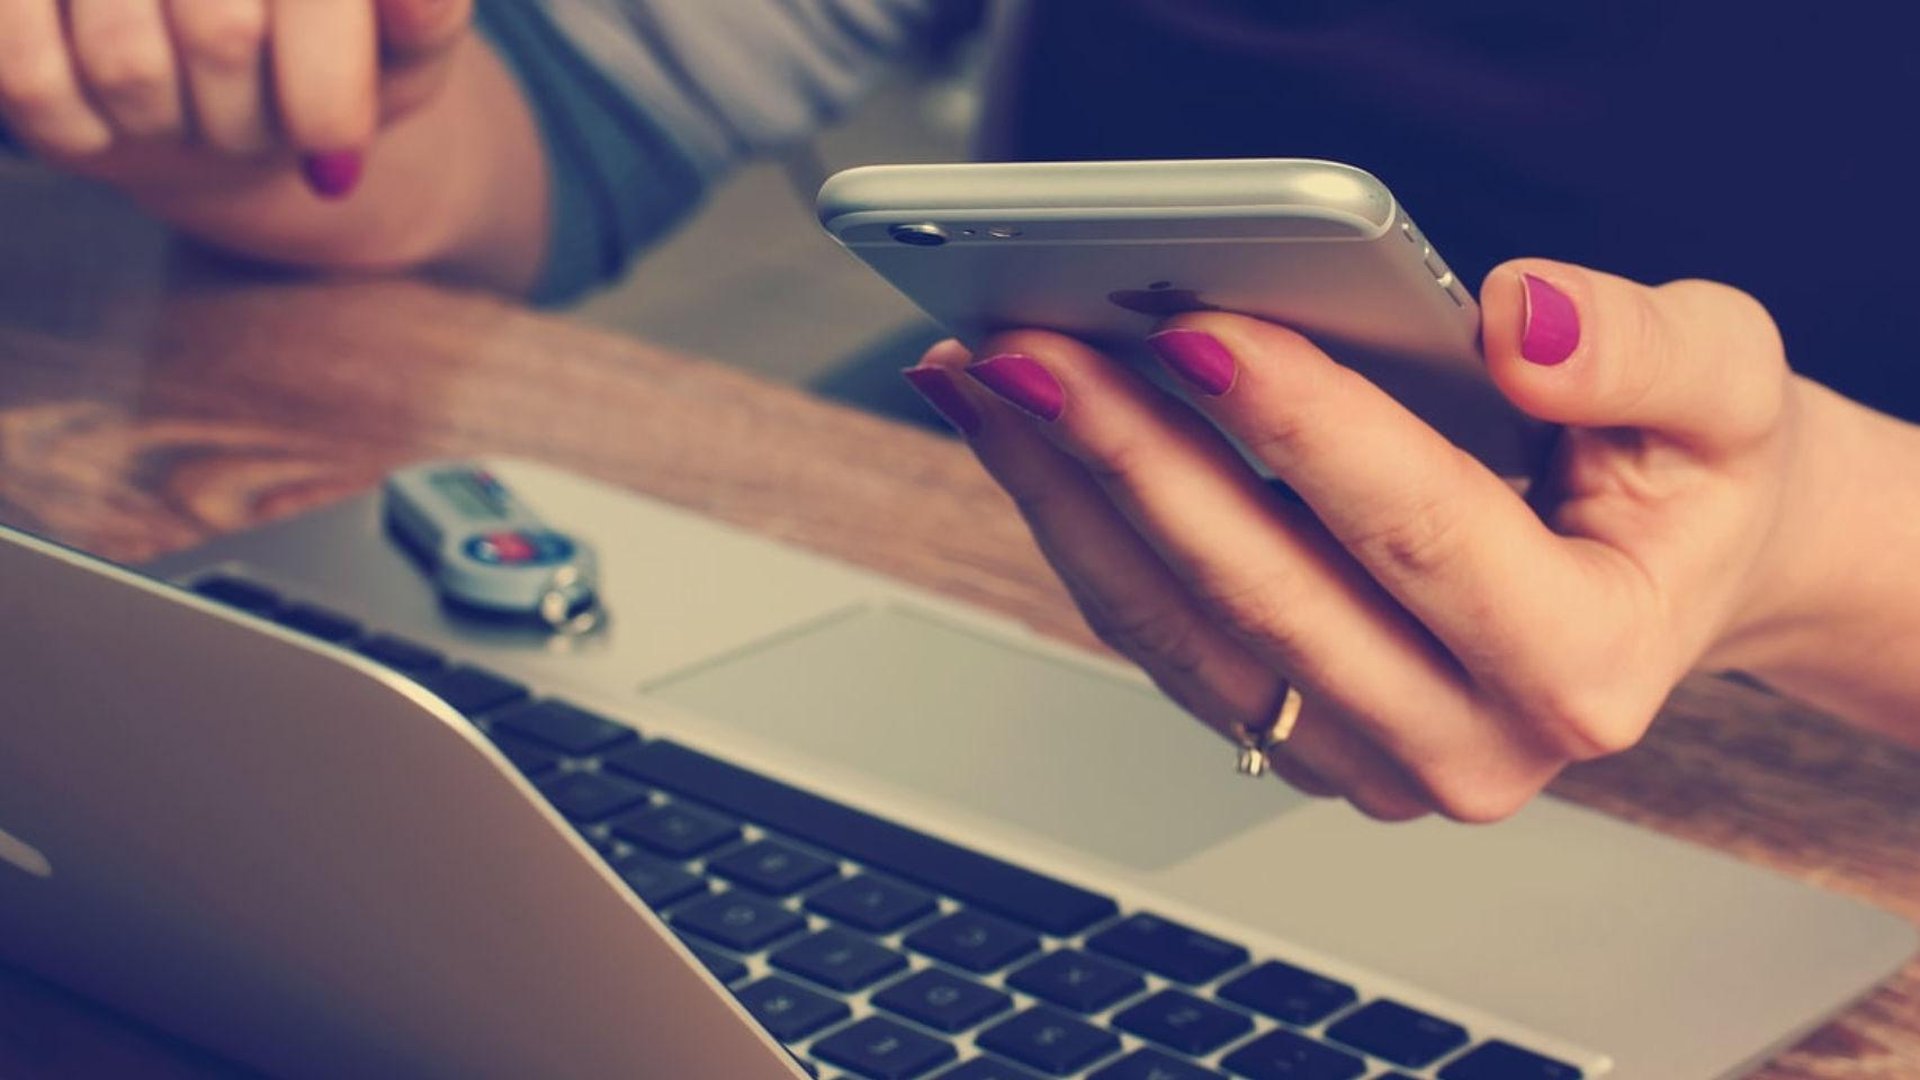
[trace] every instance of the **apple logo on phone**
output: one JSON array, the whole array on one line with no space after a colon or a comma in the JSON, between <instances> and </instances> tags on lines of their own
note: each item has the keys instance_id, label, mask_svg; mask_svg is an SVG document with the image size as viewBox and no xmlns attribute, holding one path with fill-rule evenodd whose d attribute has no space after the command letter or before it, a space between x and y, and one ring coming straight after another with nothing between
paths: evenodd
<instances>
[{"instance_id":1,"label":"apple logo on phone","mask_svg":"<svg viewBox=\"0 0 1920 1080\"><path fill-rule=\"evenodd\" d=\"M1108 294L1108 301L1121 308L1156 318L1163 318L1188 312L1219 310L1216 306L1209 303L1192 290L1174 288L1171 281L1155 281L1144 290L1118 290Z\"/></svg>"}]
</instances>

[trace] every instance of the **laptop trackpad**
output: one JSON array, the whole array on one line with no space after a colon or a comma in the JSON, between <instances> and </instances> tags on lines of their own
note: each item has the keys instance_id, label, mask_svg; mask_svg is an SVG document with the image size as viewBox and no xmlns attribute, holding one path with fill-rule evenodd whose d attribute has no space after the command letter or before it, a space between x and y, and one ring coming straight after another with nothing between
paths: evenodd
<instances>
[{"instance_id":1,"label":"laptop trackpad","mask_svg":"<svg viewBox=\"0 0 1920 1080\"><path fill-rule=\"evenodd\" d=\"M644 687L648 696L779 745L853 766L883 779L1015 824L1099 857L1146 871L1159 870L1306 802L1279 783L1241 783L1231 776L1231 750L1150 687L910 608L862 608Z\"/></svg>"}]
</instances>

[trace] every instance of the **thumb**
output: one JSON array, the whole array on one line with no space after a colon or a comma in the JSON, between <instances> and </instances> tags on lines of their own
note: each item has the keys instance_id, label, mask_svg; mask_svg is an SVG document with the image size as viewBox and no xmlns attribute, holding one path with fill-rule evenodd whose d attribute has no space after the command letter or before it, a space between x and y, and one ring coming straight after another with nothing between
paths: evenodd
<instances>
[{"instance_id":1,"label":"thumb","mask_svg":"<svg viewBox=\"0 0 1920 1080\"><path fill-rule=\"evenodd\" d=\"M1688 279L1654 287L1564 263L1527 259L1507 262L1490 273L1482 289L1483 342L1490 376L1516 407L1538 419L1577 427L1628 427L1648 429L1701 450L1729 449L1770 430L1782 406L1788 379L1784 348L1771 318L1757 300L1730 286Z\"/></svg>"},{"instance_id":2,"label":"thumb","mask_svg":"<svg viewBox=\"0 0 1920 1080\"><path fill-rule=\"evenodd\" d=\"M462 37L471 23L474 0L374 0L378 15L382 49L388 59L403 63L430 58L448 49Z\"/></svg>"}]
</instances>

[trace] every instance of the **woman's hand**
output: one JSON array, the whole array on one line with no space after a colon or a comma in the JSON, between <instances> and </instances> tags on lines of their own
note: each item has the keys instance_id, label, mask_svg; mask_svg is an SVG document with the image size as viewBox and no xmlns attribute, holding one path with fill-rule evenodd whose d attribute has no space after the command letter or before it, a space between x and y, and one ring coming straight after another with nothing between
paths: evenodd
<instances>
[{"instance_id":1,"label":"woman's hand","mask_svg":"<svg viewBox=\"0 0 1920 1080\"><path fill-rule=\"evenodd\" d=\"M1524 497L1389 397L1290 330L1243 317L1209 312L1176 317L1149 340L1199 411L1232 434L1305 502L1277 495L1195 411L1078 342L1036 330L1000 336L976 359L947 342L907 375L964 434L992 475L1009 491L1097 634L1144 668L1175 701L1221 732L1269 721L1287 679L1308 702L1293 736L1272 754L1275 771L1309 793L1344 796L1373 817L1404 820L1433 810L1463 821L1491 821L1514 813L1568 764L1626 749L1639 739L1676 682L1701 664L1735 666L1796 612L1785 565L1804 544L1792 511L1805 505L1805 384L1791 376L1774 325L1758 303L1732 288L1693 280L1651 288L1569 265L1526 259L1496 269L1483 288L1483 342L1492 380L1525 413L1564 426L1548 471Z\"/></svg>"},{"instance_id":2,"label":"woman's hand","mask_svg":"<svg viewBox=\"0 0 1920 1080\"><path fill-rule=\"evenodd\" d=\"M508 66L471 27L473 0L0 0L0 124L29 149L62 169L114 184L155 216L200 241L255 259L317 269L384 272L427 270L511 292L525 292L537 279L548 231L546 165L534 116Z\"/></svg>"},{"instance_id":3,"label":"woman's hand","mask_svg":"<svg viewBox=\"0 0 1920 1080\"><path fill-rule=\"evenodd\" d=\"M334 199L347 195L358 182L361 156L382 126L426 105L445 82L455 48L467 35L472 0L0 0L0 121L23 145L59 167L114 183L137 196L159 196L181 190L218 193L300 171L316 194Z\"/></svg>"}]
</instances>

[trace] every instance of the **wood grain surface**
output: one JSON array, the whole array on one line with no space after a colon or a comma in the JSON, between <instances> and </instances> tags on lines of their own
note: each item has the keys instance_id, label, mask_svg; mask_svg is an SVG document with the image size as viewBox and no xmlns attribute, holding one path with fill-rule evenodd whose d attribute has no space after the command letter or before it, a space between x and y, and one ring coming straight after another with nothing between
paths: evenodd
<instances>
[{"instance_id":1,"label":"wood grain surface","mask_svg":"<svg viewBox=\"0 0 1920 1080\"><path fill-rule=\"evenodd\" d=\"M490 299L407 282L301 283L177 269L166 287L96 296L79 310L18 262L0 264L0 519L117 560L136 561L365 490L393 466L428 455L485 452L525 455L610 481L1008 613L1062 639L1094 645L1003 499L953 442L846 410L735 372L566 324ZM1920 753L1894 747L1747 686L1705 678L1683 686L1642 748L1564 777L1559 795L1920 919ZM0 1077L201 1078L244 1074L21 974L0 971ZM1920 1077L1920 964L1758 1074L1770 1080Z\"/></svg>"}]
</instances>

